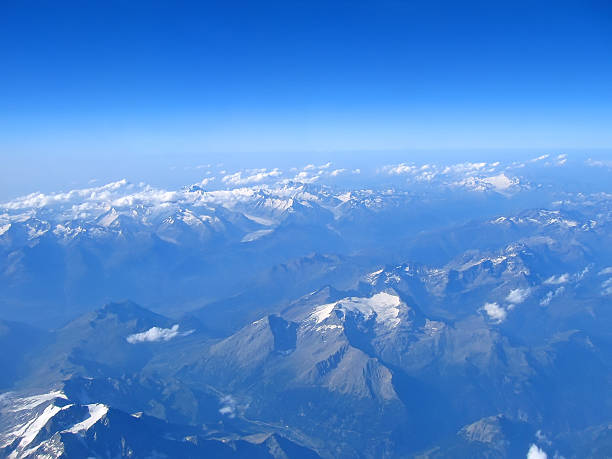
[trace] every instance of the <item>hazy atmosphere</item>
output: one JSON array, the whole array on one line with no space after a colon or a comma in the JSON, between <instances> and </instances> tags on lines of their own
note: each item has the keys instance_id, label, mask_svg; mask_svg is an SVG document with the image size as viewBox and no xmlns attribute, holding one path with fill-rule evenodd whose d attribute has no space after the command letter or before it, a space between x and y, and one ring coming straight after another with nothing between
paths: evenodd
<instances>
[{"instance_id":1,"label":"hazy atmosphere","mask_svg":"<svg viewBox=\"0 0 612 459\"><path fill-rule=\"evenodd\" d=\"M232 2L104 1L8 1L0 5L0 279L0 458L465 458L612 458L612 6L607 2L296 1Z\"/></svg>"}]
</instances>

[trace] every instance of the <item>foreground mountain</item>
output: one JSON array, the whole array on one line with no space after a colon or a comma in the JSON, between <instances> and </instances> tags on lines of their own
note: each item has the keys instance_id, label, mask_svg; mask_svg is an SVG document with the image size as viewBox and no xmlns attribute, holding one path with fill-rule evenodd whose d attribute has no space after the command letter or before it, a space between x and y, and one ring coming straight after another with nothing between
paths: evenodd
<instances>
[{"instance_id":1,"label":"foreground mountain","mask_svg":"<svg viewBox=\"0 0 612 459\"><path fill-rule=\"evenodd\" d=\"M254 434L241 437L225 434L221 431L187 426L172 425L141 413L129 414L100 403L81 404L73 402L61 390L48 393L19 398L10 396L1 399L2 427L7 433L0 438L0 453L9 458L60 457L154 457L165 458L234 457L272 458L300 457L311 458L319 457L314 452L275 434Z\"/></svg>"}]
</instances>

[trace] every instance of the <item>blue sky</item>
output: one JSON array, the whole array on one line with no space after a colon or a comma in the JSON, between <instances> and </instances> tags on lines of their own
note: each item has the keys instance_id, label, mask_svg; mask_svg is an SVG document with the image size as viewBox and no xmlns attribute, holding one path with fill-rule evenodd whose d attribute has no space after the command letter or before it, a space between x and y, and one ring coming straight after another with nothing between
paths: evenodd
<instances>
[{"instance_id":1,"label":"blue sky","mask_svg":"<svg viewBox=\"0 0 612 459\"><path fill-rule=\"evenodd\" d=\"M7 0L0 7L0 141L0 153L6 166L7 183L37 163L77 170L70 164L145 160L172 155L203 157L233 152L245 155L299 155L311 152L500 148L542 149L612 147L612 6L606 1L545 2L349 1L216 2L106 1L68 2Z\"/></svg>"}]
</instances>

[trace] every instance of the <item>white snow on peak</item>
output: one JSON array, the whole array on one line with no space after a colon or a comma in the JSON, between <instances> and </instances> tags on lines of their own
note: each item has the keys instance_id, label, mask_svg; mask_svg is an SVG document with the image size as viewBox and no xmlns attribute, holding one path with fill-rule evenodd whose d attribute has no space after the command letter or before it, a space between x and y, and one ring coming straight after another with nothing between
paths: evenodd
<instances>
[{"instance_id":1,"label":"white snow on peak","mask_svg":"<svg viewBox=\"0 0 612 459\"><path fill-rule=\"evenodd\" d=\"M315 320L317 324L323 321L328 318L333 310L337 303L331 303L323 305L316 307L310 317Z\"/></svg>"},{"instance_id":2,"label":"white snow on peak","mask_svg":"<svg viewBox=\"0 0 612 459\"><path fill-rule=\"evenodd\" d=\"M9 411L13 412L17 412L32 409L48 401L58 398L67 399L66 395L62 391L56 390L58 391L52 391L48 393L17 399L15 404L11 408Z\"/></svg>"},{"instance_id":3,"label":"white snow on peak","mask_svg":"<svg viewBox=\"0 0 612 459\"><path fill-rule=\"evenodd\" d=\"M340 201L344 203L351 200L352 194L351 196L351 192L347 192L337 196L337 197Z\"/></svg>"},{"instance_id":4,"label":"white snow on peak","mask_svg":"<svg viewBox=\"0 0 612 459\"><path fill-rule=\"evenodd\" d=\"M77 433L82 431L86 431L102 418L108 411L108 406L101 404L89 404L87 406L89 413L89 417L73 426L65 431L71 433Z\"/></svg>"},{"instance_id":5,"label":"white snow on peak","mask_svg":"<svg viewBox=\"0 0 612 459\"><path fill-rule=\"evenodd\" d=\"M353 297L349 297L333 303L322 305L314 309L310 317L317 324L321 323L329 317L335 308L341 308L345 310L357 312L363 314L367 318L375 317L377 323L385 325L391 328L396 327L400 322L399 316L401 300L398 296L384 292L380 292L369 298Z\"/></svg>"},{"instance_id":6,"label":"white snow on peak","mask_svg":"<svg viewBox=\"0 0 612 459\"><path fill-rule=\"evenodd\" d=\"M382 268L378 270L368 274L366 277L367 282L372 283L376 281L381 273L383 272L384 268Z\"/></svg>"},{"instance_id":7,"label":"white snow on peak","mask_svg":"<svg viewBox=\"0 0 612 459\"><path fill-rule=\"evenodd\" d=\"M18 457L18 454L31 444L41 430L57 413L74 405L68 405L61 407L51 404L50 403L41 414L22 426L19 430L12 433L16 438L21 438L21 439L16 449L11 454L8 458Z\"/></svg>"},{"instance_id":8,"label":"white snow on peak","mask_svg":"<svg viewBox=\"0 0 612 459\"><path fill-rule=\"evenodd\" d=\"M112 208L112 209L98 221L101 226L108 227L114 222L117 220L119 213L115 210L117 209Z\"/></svg>"},{"instance_id":9,"label":"white snow on peak","mask_svg":"<svg viewBox=\"0 0 612 459\"><path fill-rule=\"evenodd\" d=\"M185 332L179 332L179 325L175 324L170 328L153 327L146 331L129 335L126 339L127 343L133 344L147 342L151 342L168 341L179 336L186 336L192 333L193 329Z\"/></svg>"}]
</instances>

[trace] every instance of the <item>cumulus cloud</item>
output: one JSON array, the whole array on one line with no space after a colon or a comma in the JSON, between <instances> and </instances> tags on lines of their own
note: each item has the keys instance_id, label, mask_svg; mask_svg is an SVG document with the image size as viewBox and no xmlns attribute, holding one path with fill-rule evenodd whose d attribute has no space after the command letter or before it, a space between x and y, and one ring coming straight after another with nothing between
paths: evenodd
<instances>
[{"instance_id":1,"label":"cumulus cloud","mask_svg":"<svg viewBox=\"0 0 612 459\"><path fill-rule=\"evenodd\" d=\"M219 410L220 414L227 416L230 418L234 418L236 414L237 407L237 403L235 399L231 395L227 395L220 399L221 407Z\"/></svg>"},{"instance_id":2,"label":"cumulus cloud","mask_svg":"<svg viewBox=\"0 0 612 459\"><path fill-rule=\"evenodd\" d=\"M507 316L507 312L504 308L499 306L498 303L492 302L494 303L486 303L483 307L484 311L486 312L490 319L497 323L500 323L505 320L506 316Z\"/></svg>"},{"instance_id":3,"label":"cumulus cloud","mask_svg":"<svg viewBox=\"0 0 612 459\"><path fill-rule=\"evenodd\" d=\"M186 336L192 333L193 329L185 332L179 332L179 325L175 324L170 328L153 327L146 331L130 335L126 339L127 343L133 344L147 342L151 342L168 341L179 336Z\"/></svg>"},{"instance_id":4,"label":"cumulus cloud","mask_svg":"<svg viewBox=\"0 0 612 459\"><path fill-rule=\"evenodd\" d=\"M347 169L340 168L342 169L336 169L330 172L329 175L333 177L335 177L347 171L345 170Z\"/></svg>"},{"instance_id":5,"label":"cumulus cloud","mask_svg":"<svg viewBox=\"0 0 612 459\"><path fill-rule=\"evenodd\" d=\"M233 174L226 175L221 179L223 183L234 185L245 185L257 183L260 183L270 178L278 177L282 175L282 171L280 169L276 168L269 170L264 168L262 169L253 169L245 171L239 171Z\"/></svg>"},{"instance_id":6,"label":"cumulus cloud","mask_svg":"<svg viewBox=\"0 0 612 459\"><path fill-rule=\"evenodd\" d=\"M569 281L570 277L569 273L565 273L563 274L558 276L554 276L554 275L550 277L544 281L544 284L551 285L558 285L566 283Z\"/></svg>"},{"instance_id":7,"label":"cumulus cloud","mask_svg":"<svg viewBox=\"0 0 612 459\"><path fill-rule=\"evenodd\" d=\"M77 201L95 201L108 200L112 198L118 190L127 191L134 187L124 179L101 186L81 189L77 189L65 192L46 194L38 192L20 197L10 202L2 204L0 207L12 210L16 210L30 208L39 208L56 204L66 204Z\"/></svg>"},{"instance_id":8,"label":"cumulus cloud","mask_svg":"<svg viewBox=\"0 0 612 459\"><path fill-rule=\"evenodd\" d=\"M547 453L536 445L532 443L527 453L527 459L547 459Z\"/></svg>"},{"instance_id":9,"label":"cumulus cloud","mask_svg":"<svg viewBox=\"0 0 612 459\"><path fill-rule=\"evenodd\" d=\"M317 172L315 173L311 173L307 171L301 171L293 177L292 181L303 183L313 183L320 179L321 175Z\"/></svg>"},{"instance_id":10,"label":"cumulus cloud","mask_svg":"<svg viewBox=\"0 0 612 459\"><path fill-rule=\"evenodd\" d=\"M200 183L198 184L201 186L205 186L209 184L211 182L215 180L215 177L207 177L203 179L202 179Z\"/></svg>"},{"instance_id":11,"label":"cumulus cloud","mask_svg":"<svg viewBox=\"0 0 612 459\"><path fill-rule=\"evenodd\" d=\"M419 169L415 166L403 163L393 166L387 166L383 169L390 175L397 175L410 173L414 173L414 172Z\"/></svg>"},{"instance_id":12,"label":"cumulus cloud","mask_svg":"<svg viewBox=\"0 0 612 459\"><path fill-rule=\"evenodd\" d=\"M506 302L507 301L514 304L519 304L525 301L530 294L530 288L524 289L518 288L510 291L506 298Z\"/></svg>"},{"instance_id":13,"label":"cumulus cloud","mask_svg":"<svg viewBox=\"0 0 612 459\"><path fill-rule=\"evenodd\" d=\"M487 183L495 189L499 191L503 191L513 186L518 184L518 179L514 178L513 180L509 178L503 173L497 175L483 178L483 182Z\"/></svg>"}]
</instances>

